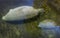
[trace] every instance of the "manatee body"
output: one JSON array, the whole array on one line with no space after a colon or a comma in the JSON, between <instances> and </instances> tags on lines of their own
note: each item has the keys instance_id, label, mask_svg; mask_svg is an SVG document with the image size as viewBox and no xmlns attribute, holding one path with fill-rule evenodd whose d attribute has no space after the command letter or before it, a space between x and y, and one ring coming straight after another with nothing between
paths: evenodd
<instances>
[{"instance_id":1,"label":"manatee body","mask_svg":"<svg viewBox=\"0 0 60 38\"><path fill-rule=\"evenodd\" d=\"M39 11L42 12L43 12L43 9L35 9L34 7L30 6L19 6L21 7L17 7L13 9L10 9L8 13L4 16L2 18L3 20L8 21L19 20L31 18L37 15L38 15Z\"/></svg>"},{"instance_id":2,"label":"manatee body","mask_svg":"<svg viewBox=\"0 0 60 38\"><path fill-rule=\"evenodd\" d=\"M58 27L55 21L46 19L47 20L43 20L43 21L39 23L38 27L40 28L42 36L45 38L60 38L60 29L59 31L60 27L59 25Z\"/></svg>"}]
</instances>

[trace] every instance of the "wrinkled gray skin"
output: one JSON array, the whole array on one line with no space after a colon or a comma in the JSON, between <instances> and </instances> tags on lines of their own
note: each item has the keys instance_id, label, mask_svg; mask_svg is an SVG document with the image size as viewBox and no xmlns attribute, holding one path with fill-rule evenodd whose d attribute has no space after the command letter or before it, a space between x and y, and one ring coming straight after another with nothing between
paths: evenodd
<instances>
[{"instance_id":1,"label":"wrinkled gray skin","mask_svg":"<svg viewBox=\"0 0 60 38\"><path fill-rule=\"evenodd\" d=\"M36 9L31 6L21 6L13 9L10 9L8 13L4 16L3 15L2 20L8 21L19 20L31 18L37 15L38 15L39 12L43 12L45 10L41 8L42 9Z\"/></svg>"}]
</instances>

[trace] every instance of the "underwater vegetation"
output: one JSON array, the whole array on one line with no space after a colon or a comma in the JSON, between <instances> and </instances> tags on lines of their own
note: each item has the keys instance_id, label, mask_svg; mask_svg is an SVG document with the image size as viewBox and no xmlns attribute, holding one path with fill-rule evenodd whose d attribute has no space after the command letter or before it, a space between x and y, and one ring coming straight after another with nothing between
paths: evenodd
<instances>
[{"instance_id":1,"label":"underwater vegetation","mask_svg":"<svg viewBox=\"0 0 60 38\"><path fill-rule=\"evenodd\" d=\"M29 0L30 2L27 2L27 6L28 4L34 6L35 8L40 8L40 7L45 9L45 13L39 16L39 17L34 18L35 20L34 21L31 19L27 21L26 21L27 23L24 23L24 24L10 24L10 23L7 23L1 19L2 16L4 16L9 11L10 8L14 8L20 5L26 5L26 3L22 4L25 0L22 0L22 3L20 3L21 0L10 0L8 1L8 0L0 0L0 4L2 5L0 6L0 38L45 38L41 35L41 32L42 30L40 28L38 28L38 26L40 21L45 20L45 19L50 19L56 22L57 24L60 25L60 19L59 16L60 16L60 14L59 14L59 9L57 9L60 3L58 3L60 0L56 0L56 1L58 1L56 4L57 4L57 6L55 6L55 4L52 5L51 2L55 2L55 0L52 1L52 0L50 1L49 0L35 0L31 3L31 0ZM26 0L26 1L28 1L28 0ZM55 8L54 8L55 7ZM56 8L56 9L55 9Z\"/></svg>"}]
</instances>

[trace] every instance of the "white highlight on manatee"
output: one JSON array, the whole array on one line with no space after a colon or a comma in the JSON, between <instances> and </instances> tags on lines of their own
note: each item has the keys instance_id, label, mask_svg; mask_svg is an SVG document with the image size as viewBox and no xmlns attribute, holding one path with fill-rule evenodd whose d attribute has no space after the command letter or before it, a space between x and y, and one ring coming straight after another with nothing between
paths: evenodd
<instances>
[{"instance_id":1,"label":"white highlight on manatee","mask_svg":"<svg viewBox=\"0 0 60 38\"><path fill-rule=\"evenodd\" d=\"M31 18L37 15L38 15L39 11L42 12L45 10L43 9L35 9L34 7L30 6L19 6L21 7L17 7L13 9L10 9L8 13L4 16L1 18L6 21L19 20Z\"/></svg>"},{"instance_id":2,"label":"white highlight on manatee","mask_svg":"<svg viewBox=\"0 0 60 38\"><path fill-rule=\"evenodd\" d=\"M51 28L56 26L57 24L52 20L45 19L47 20L43 20L43 21L39 23L38 27L45 28Z\"/></svg>"},{"instance_id":3,"label":"white highlight on manatee","mask_svg":"<svg viewBox=\"0 0 60 38\"><path fill-rule=\"evenodd\" d=\"M5 19L4 15L2 18L3 19Z\"/></svg>"}]
</instances>

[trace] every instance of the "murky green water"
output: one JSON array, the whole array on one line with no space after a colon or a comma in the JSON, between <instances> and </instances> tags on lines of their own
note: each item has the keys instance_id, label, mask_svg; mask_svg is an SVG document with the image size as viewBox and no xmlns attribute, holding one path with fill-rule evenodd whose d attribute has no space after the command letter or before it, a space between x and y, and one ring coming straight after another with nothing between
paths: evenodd
<instances>
[{"instance_id":1,"label":"murky green water","mask_svg":"<svg viewBox=\"0 0 60 38\"><path fill-rule=\"evenodd\" d=\"M60 18L59 17L60 15L59 10L57 10L59 11L55 10L54 6L51 6L49 1L47 0L38 0L34 1L34 7L36 8L40 8L41 7L45 9L45 13L44 14L39 16L38 18L37 16L37 19L33 21L34 20L28 20L27 23L21 24L13 24L7 23L1 19L1 17L7 13L9 11L7 10L11 8L11 7L9 8L8 4L7 7L4 5L1 6L0 9L1 7L0 13L0 30L1 28L0 34L0 38L42 38L40 37L45 38L43 37L42 37L40 28L38 28L38 26L39 22L45 19L50 19L56 21L56 22L59 26L60 22ZM59 6L58 4L56 7L56 9L58 5ZM40 1L41 1L41 2L40 3ZM54 1L53 0L53 2L54 2ZM48 5L48 3L49 3L49 4ZM12 8L13 8L14 7L12 7Z\"/></svg>"}]
</instances>

